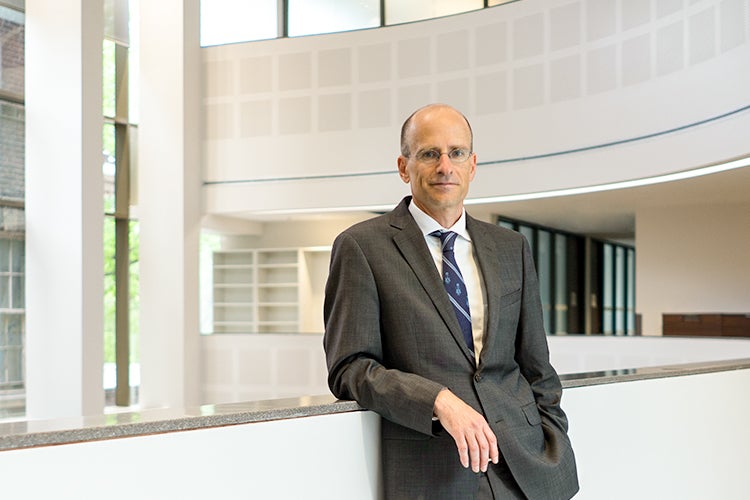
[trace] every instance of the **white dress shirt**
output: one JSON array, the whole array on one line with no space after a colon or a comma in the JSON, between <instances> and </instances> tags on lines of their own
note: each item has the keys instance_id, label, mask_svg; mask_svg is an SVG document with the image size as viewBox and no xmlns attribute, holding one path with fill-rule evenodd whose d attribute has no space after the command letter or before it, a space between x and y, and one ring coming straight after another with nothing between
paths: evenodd
<instances>
[{"instance_id":1,"label":"white dress shirt","mask_svg":"<svg viewBox=\"0 0 750 500\"><path fill-rule=\"evenodd\" d=\"M409 211L414 218L423 234L440 276L442 276L442 264L443 260L440 239L429 234L437 230L454 232L458 235L454 244L454 255L466 286L469 299L469 303L475 354L475 359L478 364L483 343L485 316L485 305L483 280L476 261L470 236L466 228L466 214L465 209L457 222L451 228L445 228L418 207L415 203L411 202L409 206Z\"/></svg>"}]
</instances>

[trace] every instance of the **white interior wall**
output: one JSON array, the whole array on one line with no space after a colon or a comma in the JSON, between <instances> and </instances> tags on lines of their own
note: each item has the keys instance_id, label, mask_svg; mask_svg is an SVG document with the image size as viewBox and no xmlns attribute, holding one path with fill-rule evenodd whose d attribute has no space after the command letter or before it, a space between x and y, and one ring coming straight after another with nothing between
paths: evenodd
<instances>
[{"instance_id":1,"label":"white interior wall","mask_svg":"<svg viewBox=\"0 0 750 500\"><path fill-rule=\"evenodd\" d=\"M737 313L750 314L750 266L747 261L750 254L750 204L726 205L703 205L696 199L696 205L654 208L641 207L636 214L636 311L642 314L644 334L659 335L662 331L662 313Z\"/></svg>"},{"instance_id":2,"label":"white interior wall","mask_svg":"<svg viewBox=\"0 0 750 500\"><path fill-rule=\"evenodd\" d=\"M713 499L738 500L747 498L746 474L750 456L750 429L743 415L750 407L749 398L737 398L737 391L744 392L750 380L750 370L726 372L568 389L564 391L562 404L571 421L569 432L576 456L581 489L575 500L662 500L666 499L697 500Z\"/></svg>"},{"instance_id":3,"label":"white interior wall","mask_svg":"<svg viewBox=\"0 0 750 500\"><path fill-rule=\"evenodd\" d=\"M337 235L350 226L371 216L364 214L363 215L341 216L327 216L319 218L279 220L272 220L261 223L262 228L257 235L228 234L222 240L222 249L259 248L292 248L330 246Z\"/></svg>"},{"instance_id":4,"label":"white interior wall","mask_svg":"<svg viewBox=\"0 0 750 500\"><path fill-rule=\"evenodd\" d=\"M9 498L56 498L68 494L83 499L177 498L380 499L379 417L371 412L346 413L101 441L0 452L0 468L3 472L3 494ZM563 394L563 406L570 420L570 435L576 455L581 489L575 500L661 500L665 499L700 500L710 499L738 500L747 498L746 468L750 460L750 427L746 422L750 399L736 396L745 393L750 380L750 370L741 370L566 389ZM121 471L130 479L113 486L111 470Z\"/></svg>"},{"instance_id":5,"label":"white interior wall","mask_svg":"<svg viewBox=\"0 0 750 500\"><path fill-rule=\"evenodd\" d=\"M205 336L201 339L203 395L203 404L303 396L311 394L329 394L326 365L321 334L288 335L284 334L222 334ZM566 374L639 368L677 364L745 358L750 358L750 339L717 339L592 336L549 336L548 340L552 364L560 374Z\"/></svg>"},{"instance_id":6,"label":"white interior wall","mask_svg":"<svg viewBox=\"0 0 750 500\"><path fill-rule=\"evenodd\" d=\"M199 362L199 244L201 225L200 115L199 36L199 0L166 0L157 2L141 2L139 10L140 47L158 48L158 50L141 50L139 63L140 111L138 151L139 282L140 360L141 373L140 404L144 407L178 407L195 405L200 397Z\"/></svg>"},{"instance_id":7,"label":"white interior wall","mask_svg":"<svg viewBox=\"0 0 750 500\"><path fill-rule=\"evenodd\" d=\"M504 161L480 167L469 198L571 187L637 178L685 169L748 153L749 111L740 112L712 122L649 139L541 158L536 156L594 146L672 130L746 107L750 76L750 22L750 0L698 0L691 2L594 2L563 0L523 0L493 9L379 29L203 48L204 116L203 155L205 210L212 217L262 211L381 204L392 207L408 190L395 171L399 126L414 107L438 100L459 106L473 123L480 162ZM737 259L716 259L716 252L698 252L677 243L665 243L672 231L651 231L660 221L658 211L644 209L638 213L638 254L645 247L647 254L638 258L638 312L644 313L644 333L659 335L661 310L698 305L678 298L698 283L710 291L701 307L748 311L746 295L734 293L745 275L727 271ZM350 224L340 221L266 222L254 227L253 237L226 239L226 247L289 247L329 245L335 235ZM713 258L714 264L700 264L703 269L722 266L722 281L714 276L690 286L671 285L664 295L666 271L649 274L663 263L688 262L699 253ZM746 232L747 220L734 218L712 228L714 232ZM663 248L681 246L680 257L663 258ZM679 272L680 284L689 276L702 279L701 272ZM737 235L715 233L715 241L733 241Z\"/></svg>"},{"instance_id":8,"label":"white interior wall","mask_svg":"<svg viewBox=\"0 0 750 500\"><path fill-rule=\"evenodd\" d=\"M713 122L645 140L557 155L553 153L595 146L675 129L746 107L750 76L750 24L746 22L750 0L699 0L695 2L527 0L480 11L380 29L203 48L205 130L202 143L207 213L220 214L373 205L392 206L407 190L394 171L399 129L404 118L417 107L435 101L451 103L464 111L473 123L479 162L504 162L481 166L469 198L531 192L625 180L681 170L748 153L746 133L750 128L750 112L746 111Z\"/></svg>"},{"instance_id":9,"label":"white interior wall","mask_svg":"<svg viewBox=\"0 0 750 500\"><path fill-rule=\"evenodd\" d=\"M83 500L106 499L202 499L211 498L234 499L377 499L379 490L379 419L373 412L356 412L228 426L147 436L0 452L0 466L3 471L3 497L20 499L73 498ZM120 471L126 479L113 483L113 471Z\"/></svg>"},{"instance_id":10,"label":"white interior wall","mask_svg":"<svg viewBox=\"0 0 750 500\"><path fill-rule=\"evenodd\" d=\"M26 310L25 367L26 414L32 418L49 418L100 413L105 405L102 389L103 339L103 271L102 124L102 1L63 0L26 0L25 111L25 226L25 304Z\"/></svg>"}]
</instances>

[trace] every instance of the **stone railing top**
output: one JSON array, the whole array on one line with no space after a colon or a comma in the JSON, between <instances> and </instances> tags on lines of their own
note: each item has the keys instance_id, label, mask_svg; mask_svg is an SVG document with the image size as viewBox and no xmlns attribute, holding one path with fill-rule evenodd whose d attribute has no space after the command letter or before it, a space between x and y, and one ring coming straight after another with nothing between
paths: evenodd
<instances>
[{"instance_id":1,"label":"stone railing top","mask_svg":"<svg viewBox=\"0 0 750 500\"><path fill-rule=\"evenodd\" d=\"M338 400L331 395L318 395L284 399L205 405L190 409L152 409L87 417L46 420L30 420L0 423L0 451L165 433L314 416L363 410L356 402ZM563 389L569 389L597 385L726 371L750 369L750 359L733 360L697 363L561 375Z\"/></svg>"}]
</instances>

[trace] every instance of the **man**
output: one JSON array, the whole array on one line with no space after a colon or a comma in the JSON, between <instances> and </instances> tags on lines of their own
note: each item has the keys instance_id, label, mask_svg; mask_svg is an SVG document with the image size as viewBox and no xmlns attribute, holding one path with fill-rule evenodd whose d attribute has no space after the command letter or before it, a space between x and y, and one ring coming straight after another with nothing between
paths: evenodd
<instances>
[{"instance_id":1,"label":"man","mask_svg":"<svg viewBox=\"0 0 750 500\"><path fill-rule=\"evenodd\" d=\"M537 280L528 244L520 234L474 219L466 214L463 203L476 170L472 131L465 116L446 105L430 105L416 111L403 125L398 169L401 179L410 185L411 193L392 212L356 225L339 235L333 246L324 310L326 329L324 340L331 390L339 399L352 399L383 416L381 432L384 489L387 498L461 499L488 498L570 499L578 489L574 456L567 434L568 421L560 406L561 384L549 361Z\"/></svg>"}]
</instances>

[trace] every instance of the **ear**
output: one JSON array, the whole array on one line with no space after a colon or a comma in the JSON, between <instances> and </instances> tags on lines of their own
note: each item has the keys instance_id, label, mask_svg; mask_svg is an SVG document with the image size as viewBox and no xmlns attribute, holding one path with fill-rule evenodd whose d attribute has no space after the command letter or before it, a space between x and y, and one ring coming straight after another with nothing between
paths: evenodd
<instances>
[{"instance_id":1,"label":"ear","mask_svg":"<svg viewBox=\"0 0 750 500\"><path fill-rule=\"evenodd\" d=\"M470 159L471 164L470 165L470 169L469 182L473 181L476 172L477 162L477 158L476 153L472 153L472 155Z\"/></svg>"},{"instance_id":2,"label":"ear","mask_svg":"<svg viewBox=\"0 0 750 500\"><path fill-rule=\"evenodd\" d=\"M398 157L397 162L398 166L399 174L403 182L408 184L410 182L410 178L407 167L408 159L401 155Z\"/></svg>"}]
</instances>

